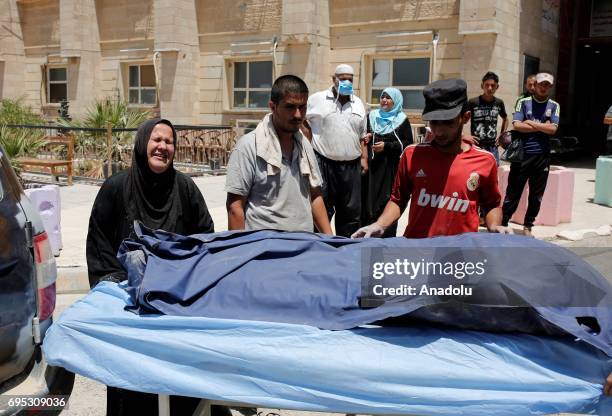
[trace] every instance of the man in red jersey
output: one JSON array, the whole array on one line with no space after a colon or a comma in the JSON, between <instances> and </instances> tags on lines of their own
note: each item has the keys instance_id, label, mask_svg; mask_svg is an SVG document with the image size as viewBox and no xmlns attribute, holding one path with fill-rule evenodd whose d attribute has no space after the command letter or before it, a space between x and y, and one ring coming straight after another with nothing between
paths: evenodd
<instances>
[{"instance_id":1,"label":"man in red jersey","mask_svg":"<svg viewBox=\"0 0 612 416\"><path fill-rule=\"evenodd\" d=\"M500 194L498 186L496 161L492 154L477 147L462 139L462 126L470 120L470 114L467 110L467 84L461 79L438 80L423 89L426 103L422 119L430 122L433 137L432 141L407 147L401 158L390 199L381 215L375 223L358 229L351 237L378 237L383 235L385 229L396 221L411 200L408 224L403 236L410 238L421 238L478 231L479 222L479 207L485 214L485 223L489 232L505 232L506 228L500 226L501 222Z\"/></svg>"}]
</instances>

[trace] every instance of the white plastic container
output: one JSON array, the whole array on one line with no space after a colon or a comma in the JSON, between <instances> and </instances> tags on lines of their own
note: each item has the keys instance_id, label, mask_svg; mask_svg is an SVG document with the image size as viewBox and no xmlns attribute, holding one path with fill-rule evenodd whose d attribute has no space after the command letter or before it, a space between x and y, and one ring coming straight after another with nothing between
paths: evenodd
<instances>
[{"instance_id":1,"label":"white plastic container","mask_svg":"<svg viewBox=\"0 0 612 416\"><path fill-rule=\"evenodd\" d=\"M43 223L44 228L49 238L50 245L54 256L59 256L62 247L61 228L61 206L59 185L47 185L39 188L27 189L24 191L32 203L38 210Z\"/></svg>"}]
</instances>

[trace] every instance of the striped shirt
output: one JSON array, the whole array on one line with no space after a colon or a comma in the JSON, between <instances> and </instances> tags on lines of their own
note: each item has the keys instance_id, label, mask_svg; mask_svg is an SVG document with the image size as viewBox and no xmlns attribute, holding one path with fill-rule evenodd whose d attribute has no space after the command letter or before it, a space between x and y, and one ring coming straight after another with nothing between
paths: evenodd
<instances>
[{"instance_id":1,"label":"striped shirt","mask_svg":"<svg viewBox=\"0 0 612 416\"><path fill-rule=\"evenodd\" d=\"M560 107L558 103L552 99L548 99L542 102L538 101L535 97L526 97L518 101L513 117L513 122L517 121L521 122L527 120L531 120L544 123L548 121L553 124L559 125ZM550 150L549 140L550 136L542 132L536 132L532 133L522 133L523 147L523 151L527 154L548 154Z\"/></svg>"}]
</instances>

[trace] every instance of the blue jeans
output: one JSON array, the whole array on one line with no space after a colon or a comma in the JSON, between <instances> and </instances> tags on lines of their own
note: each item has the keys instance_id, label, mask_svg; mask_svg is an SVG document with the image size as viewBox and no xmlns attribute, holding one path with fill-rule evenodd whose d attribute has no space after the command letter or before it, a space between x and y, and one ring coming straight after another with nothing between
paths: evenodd
<instances>
[{"instance_id":1,"label":"blue jeans","mask_svg":"<svg viewBox=\"0 0 612 416\"><path fill-rule=\"evenodd\" d=\"M500 158L499 154L498 147L494 145L490 146L482 146L481 148L493 154L496 160L497 165L499 166L500 162Z\"/></svg>"}]
</instances>

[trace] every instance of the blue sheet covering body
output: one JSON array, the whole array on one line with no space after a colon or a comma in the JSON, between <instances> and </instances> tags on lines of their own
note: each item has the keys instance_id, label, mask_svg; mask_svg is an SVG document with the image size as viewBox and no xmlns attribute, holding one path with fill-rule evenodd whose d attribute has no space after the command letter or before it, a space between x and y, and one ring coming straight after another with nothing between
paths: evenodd
<instances>
[{"instance_id":1,"label":"blue sheet covering body","mask_svg":"<svg viewBox=\"0 0 612 416\"><path fill-rule=\"evenodd\" d=\"M498 334L443 328L370 327L338 331L323 330L310 326L270 322L159 315L140 316L124 309L133 303L122 285L105 282L67 309L48 331L43 348L47 362L112 386L161 394L174 394L253 404L262 407L373 414L461 415L478 416L515 416L567 412L612 415L612 399L602 397L602 383L612 368L612 361L600 351L585 343L551 337L522 334Z\"/></svg>"},{"instance_id":2,"label":"blue sheet covering body","mask_svg":"<svg viewBox=\"0 0 612 416\"><path fill-rule=\"evenodd\" d=\"M347 329L389 318L411 314L420 319L467 329L553 334L569 334L591 344L612 357L612 290L609 282L588 264L570 251L543 241L516 236L482 233L471 233L458 236L411 240L403 238L353 240L306 233L289 233L266 231L185 236L149 230L136 224L136 239L124 241L118 256L128 271L130 292L137 312L303 324L325 329ZM359 303L362 293L364 253L375 258L377 250L399 250L406 253L421 253L425 256L441 252L443 257L455 261L477 254L479 258L487 257L490 265L486 277L475 282L475 287L481 287L480 296L458 298L445 296L394 296L374 308L361 308ZM579 322L576 317L593 317L599 325L594 329ZM424 277L433 285L436 277Z\"/></svg>"}]
</instances>

